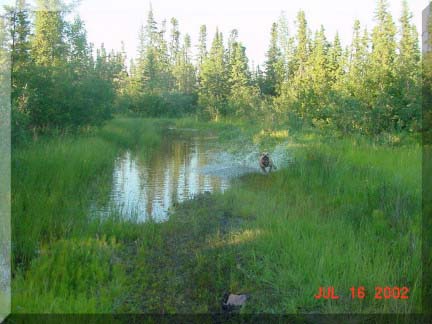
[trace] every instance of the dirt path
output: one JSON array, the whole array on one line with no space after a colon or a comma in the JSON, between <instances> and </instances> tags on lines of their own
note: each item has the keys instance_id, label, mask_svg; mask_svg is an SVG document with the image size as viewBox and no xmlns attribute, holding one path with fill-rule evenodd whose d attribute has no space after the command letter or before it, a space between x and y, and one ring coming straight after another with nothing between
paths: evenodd
<instances>
[{"instance_id":1,"label":"dirt path","mask_svg":"<svg viewBox=\"0 0 432 324\"><path fill-rule=\"evenodd\" d=\"M232 270L239 260L239 254L235 247L224 244L232 231L241 226L241 220L234 217L229 210L218 205L214 198L207 193L178 207L174 216L167 223L155 224L156 238L151 242L146 242L146 238L130 246L123 256L127 263L131 279L130 292L126 302L128 311L159 314L174 313L218 313L222 311L221 302L224 294L230 290ZM211 215L207 214L209 210L213 211Z\"/></svg>"}]
</instances>

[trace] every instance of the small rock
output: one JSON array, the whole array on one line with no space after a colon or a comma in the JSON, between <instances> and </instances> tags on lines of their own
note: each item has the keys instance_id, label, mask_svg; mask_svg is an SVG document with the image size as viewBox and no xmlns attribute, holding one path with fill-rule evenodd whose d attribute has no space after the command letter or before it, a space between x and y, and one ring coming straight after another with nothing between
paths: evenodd
<instances>
[{"instance_id":1,"label":"small rock","mask_svg":"<svg viewBox=\"0 0 432 324\"><path fill-rule=\"evenodd\" d=\"M240 307L244 305L247 299L247 295L241 295L231 294L225 293L223 300L222 307L224 311L226 311L230 312L235 310L236 309L238 310Z\"/></svg>"},{"instance_id":2,"label":"small rock","mask_svg":"<svg viewBox=\"0 0 432 324\"><path fill-rule=\"evenodd\" d=\"M232 306L241 306L246 302L247 298L247 296L245 295L240 295L230 294L226 303L227 305Z\"/></svg>"}]
</instances>

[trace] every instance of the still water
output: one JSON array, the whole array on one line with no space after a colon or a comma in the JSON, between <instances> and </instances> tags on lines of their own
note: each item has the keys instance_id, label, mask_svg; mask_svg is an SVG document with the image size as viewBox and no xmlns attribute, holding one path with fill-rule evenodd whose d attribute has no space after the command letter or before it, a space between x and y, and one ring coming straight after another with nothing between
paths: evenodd
<instances>
[{"instance_id":1,"label":"still water","mask_svg":"<svg viewBox=\"0 0 432 324\"><path fill-rule=\"evenodd\" d=\"M111 213L115 211L125 217L131 217L139 221L144 221L150 219L157 221L163 221L167 219L170 207L176 202L181 202L203 192L222 192L228 188L232 179L246 173L259 172L257 160L259 153L258 148L252 145L244 145L240 150L230 151L218 143L217 137L211 137L203 135L191 129L185 130L171 130L166 131L163 137L161 145L149 156L144 156L139 150L123 152L115 161L113 173L113 182L108 205L97 209L97 213Z\"/></svg>"}]
</instances>

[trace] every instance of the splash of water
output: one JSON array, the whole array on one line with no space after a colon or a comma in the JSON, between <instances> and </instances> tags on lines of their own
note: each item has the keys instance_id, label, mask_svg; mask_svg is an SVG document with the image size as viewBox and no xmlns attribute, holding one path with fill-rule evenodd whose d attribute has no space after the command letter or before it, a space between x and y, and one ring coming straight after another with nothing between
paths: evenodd
<instances>
[{"instance_id":1,"label":"splash of water","mask_svg":"<svg viewBox=\"0 0 432 324\"><path fill-rule=\"evenodd\" d=\"M258 146L253 144L249 144L244 146L240 149L233 153L231 152L218 152L210 155L210 163L203 167L200 171L202 173L220 177L231 178L237 177L249 173L257 173L261 172L258 162L260 153ZM283 167L289 164L291 160L287 148L287 142L276 145L273 150L269 152L274 164L279 168Z\"/></svg>"}]
</instances>

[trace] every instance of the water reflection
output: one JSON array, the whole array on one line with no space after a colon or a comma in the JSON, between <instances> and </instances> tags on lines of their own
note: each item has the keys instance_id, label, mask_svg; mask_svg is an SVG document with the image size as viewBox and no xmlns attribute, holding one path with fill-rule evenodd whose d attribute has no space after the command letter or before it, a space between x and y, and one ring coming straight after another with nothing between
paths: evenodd
<instances>
[{"instance_id":1,"label":"water reflection","mask_svg":"<svg viewBox=\"0 0 432 324\"><path fill-rule=\"evenodd\" d=\"M175 201L180 202L204 192L225 191L230 185L230 179L252 172L260 172L258 164L259 150L257 145L244 143L240 145L226 144L230 152L225 151L218 142L217 138L205 137L191 130L167 130L159 148L149 156L145 156L142 152L147 150L126 151L116 159L113 174L113 182L108 204L102 208L94 203L91 209L91 214L102 215L117 213L124 217L132 217L139 221L151 220L162 221L167 219L169 209ZM286 142L275 147L270 154L276 165L281 167L289 161L286 148Z\"/></svg>"},{"instance_id":2,"label":"water reflection","mask_svg":"<svg viewBox=\"0 0 432 324\"><path fill-rule=\"evenodd\" d=\"M216 175L208 172L203 172L204 167L212 164L219 151L216 139L171 132L165 136L159 149L148 158L140 156L140 152L127 151L116 160L113 176L113 188L111 194L111 203L109 209L115 208L127 217L137 217L137 221L143 221L149 218L159 221L166 219L170 207L176 201L180 202L197 194L205 192L222 191L229 187L229 178L220 174Z\"/></svg>"}]
</instances>

